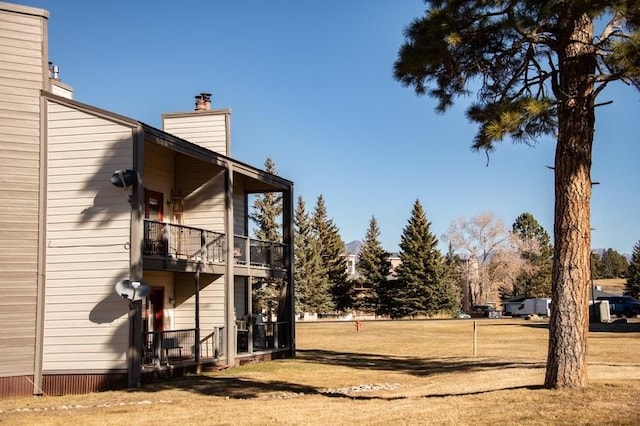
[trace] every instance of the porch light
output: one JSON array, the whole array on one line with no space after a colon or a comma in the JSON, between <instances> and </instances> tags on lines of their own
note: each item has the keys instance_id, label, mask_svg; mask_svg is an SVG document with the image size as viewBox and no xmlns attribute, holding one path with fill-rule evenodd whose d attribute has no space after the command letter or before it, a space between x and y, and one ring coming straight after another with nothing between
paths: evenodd
<instances>
[{"instance_id":1,"label":"porch light","mask_svg":"<svg viewBox=\"0 0 640 426\"><path fill-rule=\"evenodd\" d=\"M167 200L167 204L173 206L173 209L174 213L181 213L184 211L183 202L182 191L179 189L174 192L172 188L171 193L171 199Z\"/></svg>"},{"instance_id":2,"label":"porch light","mask_svg":"<svg viewBox=\"0 0 640 426\"><path fill-rule=\"evenodd\" d=\"M184 209L183 206L183 201L182 197L174 197L172 200L173 209L174 213L182 213Z\"/></svg>"}]
</instances>

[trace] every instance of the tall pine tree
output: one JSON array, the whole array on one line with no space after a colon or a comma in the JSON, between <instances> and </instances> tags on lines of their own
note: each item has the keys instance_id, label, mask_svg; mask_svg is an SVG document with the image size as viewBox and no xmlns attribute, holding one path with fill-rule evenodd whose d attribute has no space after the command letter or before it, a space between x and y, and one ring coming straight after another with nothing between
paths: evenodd
<instances>
[{"instance_id":1,"label":"tall pine tree","mask_svg":"<svg viewBox=\"0 0 640 426\"><path fill-rule=\"evenodd\" d=\"M302 196L298 196L295 214L295 261L294 276L296 299L296 311L299 315L305 312L316 313L332 312L334 309L329 287L329 282L323 268L320 250L320 241L313 228L312 219L306 210L306 206Z\"/></svg>"},{"instance_id":2,"label":"tall pine tree","mask_svg":"<svg viewBox=\"0 0 640 426\"><path fill-rule=\"evenodd\" d=\"M423 316L432 316L443 311L450 312L456 303L453 299L452 282L445 279L445 270L442 256L437 247L438 241L431 231L430 226L420 202L416 200L414 204L408 224L403 230L400 245L400 257L402 262L397 271L398 277L395 287L395 298L392 302L391 314L393 318Z\"/></svg>"},{"instance_id":3,"label":"tall pine tree","mask_svg":"<svg viewBox=\"0 0 640 426\"><path fill-rule=\"evenodd\" d=\"M555 203L554 208L554 252L552 294L554 306L549 323L549 345L545 383L546 388L584 388L587 382L588 289L590 282L589 258L591 246L590 203L593 183L591 174L597 98L611 82L621 81L640 90L640 14L637 0L582 1L481 0L429 0L424 14L404 30L406 37L394 66L394 77L407 87L413 87L418 94L428 94L438 100L438 111L443 112L451 107L459 96L467 98L474 88L478 95L466 110L467 117L479 125L472 147L490 153L505 139L535 144L545 135L553 135L556 139L554 170Z\"/></svg>"},{"instance_id":4,"label":"tall pine tree","mask_svg":"<svg viewBox=\"0 0 640 426\"><path fill-rule=\"evenodd\" d=\"M550 297L551 291L553 252L549 234L545 230L530 213L522 213L516 220L512 226L513 234L519 238L520 244L520 255L524 261L524 267L516 278L511 296L530 298Z\"/></svg>"},{"instance_id":5,"label":"tall pine tree","mask_svg":"<svg viewBox=\"0 0 640 426\"><path fill-rule=\"evenodd\" d=\"M640 240L635 245L633 249L631 260L627 270L626 279L626 283L624 293L637 299L640 298Z\"/></svg>"},{"instance_id":6,"label":"tall pine tree","mask_svg":"<svg viewBox=\"0 0 640 426\"><path fill-rule=\"evenodd\" d=\"M255 238L263 241L272 242L282 242L282 228L281 223L283 208L283 201L282 194L277 192L269 192L255 197L252 211L249 216L255 226L254 233ZM252 286L253 290L252 299L254 307L251 309L256 313L260 311L265 311L271 314L277 312L277 308L279 297L283 283L282 279L276 278L266 278L255 281ZM277 175L277 170L274 162L271 158L267 158L265 162L265 171L273 175ZM261 251L267 248L258 246ZM266 253L263 256L268 257Z\"/></svg>"},{"instance_id":7,"label":"tall pine tree","mask_svg":"<svg viewBox=\"0 0 640 426\"><path fill-rule=\"evenodd\" d=\"M344 312L352 308L353 304L354 294L353 283L347 280L347 263L344 255L345 249L345 245L340 236L338 227L328 217L323 195L318 196L313 215L313 227L319 238L322 263L326 276L329 280L333 302L337 311Z\"/></svg>"},{"instance_id":8,"label":"tall pine tree","mask_svg":"<svg viewBox=\"0 0 640 426\"><path fill-rule=\"evenodd\" d=\"M371 288L362 297L357 300L358 308L364 311L375 312L379 310L379 299L378 295L385 287L386 281L389 274L391 265L388 259L389 253L384 250L379 240L380 232L376 219L372 215L365 237L364 242L359 254L356 267L366 288Z\"/></svg>"},{"instance_id":9,"label":"tall pine tree","mask_svg":"<svg viewBox=\"0 0 640 426\"><path fill-rule=\"evenodd\" d=\"M608 248L602 255L601 263L602 267L602 278L608 279L619 278L625 278L629 263L625 257L612 248Z\"/></svg>"},{"instance_id":10,"label":"tall pine tree","mask_svg":"<svg viewBox=\"0 0 640 426\"><path fill-rule=\"evenodd\" d=\"M255 237L260 240L272 242L282 242L281 217L283 209L282 194L278 192L268 192L255 198L253 205L253 210L249 216L256 226L254 233ZM274 175L278 174L274 161L268 157L265 162L265 171Z\"/></svg>"},{"instance_id":11,"label":"tall pine tree","mask_svg":"<svg viewBox=\"0 0 640 426\"><path fill-rule=\"evenodd\" d=\"M445 285L446 296L444 299L450 308L450 312L452 316L457 317L463 307L463 299L465 296L465 290L468 294L468 290L464 284L464 278L461 270L463 262L458 255L454 253L453 247L450 243L448 246L448 250L444 257L444 274L443 278Z\"/></svg>"}]
</instances>

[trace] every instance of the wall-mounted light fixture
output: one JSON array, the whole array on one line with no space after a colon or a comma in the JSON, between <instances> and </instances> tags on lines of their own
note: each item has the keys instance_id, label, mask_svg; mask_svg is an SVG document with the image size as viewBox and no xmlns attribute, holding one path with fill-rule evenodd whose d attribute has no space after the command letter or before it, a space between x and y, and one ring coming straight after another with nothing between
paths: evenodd
<instances>
[{"instance_id":1,"label":"wall-mounted light fixture","mask_svg":"<svg viewBox=\"0 0 640 426\"><path fill-rule=\"evenodd\" d=\"M173 211L175 213L182 213L184 210L182 193L181 189L174 192L172 189L171 194L171 198L170 203L168 200L168 204L172 205Z\"/></svg>"},{"instance_id":2,"label":"wall-mounted light fixture","mask_svg":"<svg viewBox=\"0 0 640 426\"><path fill-rule=\"evenodd\" d=\"M182 198L173 198L172 202L173 204L173 209L174 213L181 213L184 211L183 202Z\"/></svg>"}]
</instances>

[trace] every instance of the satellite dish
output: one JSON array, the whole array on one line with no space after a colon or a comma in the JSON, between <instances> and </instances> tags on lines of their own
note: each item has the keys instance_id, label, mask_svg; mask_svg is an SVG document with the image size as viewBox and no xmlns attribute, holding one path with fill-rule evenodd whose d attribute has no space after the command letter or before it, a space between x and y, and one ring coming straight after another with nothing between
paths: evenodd
<instances>
[{"instance_id":1,"label":"satellite dish","mask_svg":"<svg viewBox=\"0 0 640 426\"><path fill-rule=\"evenodd\" d=\"M137 182L137 174L134 170L128 169L124 169L122 170L118 170L114 172L110 179L111 183L116 187L125 188L131 186Z\"/></svg>"},{"instance_id":2,"label":"satellite dish","mask_svg":"<svg viewBox=\"0 0 640 426\"><path fill-rule=\"evenodd\" d=\"M124 279L116 283L115 288L117 294L122 297L132 302L141 300L148 296L150 292L151 288L146 282L142 281L132 281L128 279Z\"/></svg>"}]
</instances>

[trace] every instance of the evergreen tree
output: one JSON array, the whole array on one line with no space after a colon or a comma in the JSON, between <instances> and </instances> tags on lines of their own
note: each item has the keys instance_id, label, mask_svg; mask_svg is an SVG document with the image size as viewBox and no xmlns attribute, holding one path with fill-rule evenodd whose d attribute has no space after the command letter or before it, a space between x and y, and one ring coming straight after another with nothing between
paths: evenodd
<instances>
[{"instance_id":1,"label":"evergreen tree","mask_svg":"<svg viewBox=\"0 0 640 426\"><path fill-rule=\"evenodd\" d=\"M249 216L256 226L254 230L255 238L263 241L274 242L282 242L282 237L281 216L283 209L282 194L275 192L270 192L260 195L255 198L253 205L253 209ZM253 308L255 312L262 311L272 312L277 311L277 306L283 283L282 279L276 278L266 278L254 281L252 286L253 290L252 299L254 306ZM265 171L271 174L277 175L275 164L271 158L267 158L265 162ZM268 258L268 248L264 247L258 246L257 250L263 252L262 256Z\"/></svg>"},{"instance_id":2,"label":"evergreen tree","mask_svg":"<svg viewBox=\"0 0 640 426\"><path fill-rule=\"evenodd\" d=\"M306 210L306 206L302 196L298 196L295 214L295 259L294 276L296 299L296 311L299 315L305 312L318 313L332 312L334 308L331 297L328 278L324 273L320 251L320 241L313 228L312 219Z\"/></svg>"},{"instance_id":3,"label":"evergreen tree","mask_svg":"<svg viewBox=\"0 0 640 426\"><path fill-rule=\"evenodd\" d=\"M608 279L619 278L625 278L629 263L626 258L615 250L609 248L603 253L601 263L602 261L602 278Z\"/></svg>"},{"instance_id":4,"label":"evergreen tree","mask_svg":"<svg viewBox=\"0 0 640 426\"><path fill-rule=\"evenodd\" d=\"M446 280L443 260L440 252L437 248L438 241L432 233L421 203L416 199L408 223L403 230L400 245L400 257L402 262L397 271L397 281L395 285L395 297L392 302L391 313L392 318L423 316L431 316L440 312L453 310L455 302L451 297L451 282Z\"/></svg>"},{"instance_id":5,"label":"evergreen tree","mask_svg":"<svg viewBox=\"0 0 640 426\"><path fill-rule=\"evenodd\" d=\"M553 252L549 234L546 231L537 221L531 213L523 213L517 218L512 227L513 233L520 240L520 255L525 262L523 269L517 276L512 294L514 297L518 296L528 298L550 297L551 291Z\"/></svg>"},{"instance_id":6,"label":"evergreen tree","mask_svg":"<svg viewBox=\"0 0 640 426\"><path fill-rule=\"evenodd\" d=\"M248 217L254 222L257 227L254 232L255 237L260 240L272 242L282 242L281 217L283 209L282 198L282 194L275 192L268 192L255 198L253 205L253 210ZM278 174L275 164L271 158L267 158L265 162L265 171L274 175Z\"/></svg>"},{"instance_id":7,"label":"evergreen tree","mask_svg":"<svg viewBox=\"0 0 640 426\"><path fill-rule=\"evenodd\" d=\"M385 251L379 241L380 231L376 220L373 215L370 220L363 244L358 257L356 267L362 278L362 283L365 287L370 289L358 303L358 308L362 310L373 312L378 311L379 300L378 295L385 287L385 282L390 272L390 263L388 259L389 253Z\"/></svg>"},{"instance_id":8,"label":"evergreen tree","mask_svg":"<svg viewBox=\"0 0 640 426\"><path fill-rule=\"evenodd\" d=\"M603 279L603 270L602 261L600 256L598 252L594 250L591 252L590 259L591 265L590 263L590 268L592 275L592 279Z\"/></svg>"},{"instance_id":9,"label":"evergreen tree","mask_svg":"<svg viewBox=\"0 0 640 426\"><path fill-rule=\"evenodd\" d=\"M629 264L626 275L626 283L625 287L624 294L631 296L637 299L640 299L640 239L635 245L632 252L631 261Z\"/></svg>"},{"instance_id":10,"label":"evergreen tree","mask_svg":"<svg viewBox=\"0 0 640 426\"><path fill-rule=\"evenodd\" d=\"M591 170L596 110L599 96L611 82L622 81L640 90L640 16L638 0L585 1L479 0L429 0L423 16L413 21L405 31L405 39L394 65L394 77L405 86L414 88L416 94L428 94L438 100L437 110L442 113L451 107L458 96L468 97L472 88L478 87L477 98L466 111L467 117L479 125L472 147L489 153L504 139L534 144L544 135L554 135L556 139L555 160L553 168L555 181L554 224L554 252L552 294L554 306L549 323L549 345L545 383L548 388L584 388L587 383L588 288L591 276L589 269L590 241L590 204L592 188Z\"/></svg>"},{"instance_id":11,"label":"evergreen tree","mask_svg":"<svg viewBox=\"0 0 640 426\"><path fill-rule=\"evenodd\" d=\"M451 299L452 314L456 316L461 310L465 288L464 281L467 277L464 277L462 272L463 266L463 262L458 255L454 253L453 245L449 242L448 246L448 250L444 258L444 278L445 282L449 283L447 287L449 291L449 296L447 297Z\"/></svg>"},{"instance_id":12,"label":"evergreen tree","mask_svg":"<svg viewBox=\"0 0 640 426\"><path fill-rule=\"evenodd\" d=\"M320 253L324 270L330 284L332 297L336 310L343 312L353 307L354 291L352 282L348 281L347 276L347 261L344 255L345 251L345 245L340 236L338 227L334 223L328 216L323 196L321 193L318 197L314 211L312 221L314 229L318 236L320 243Z\"/></svg>"}]
</instances>

